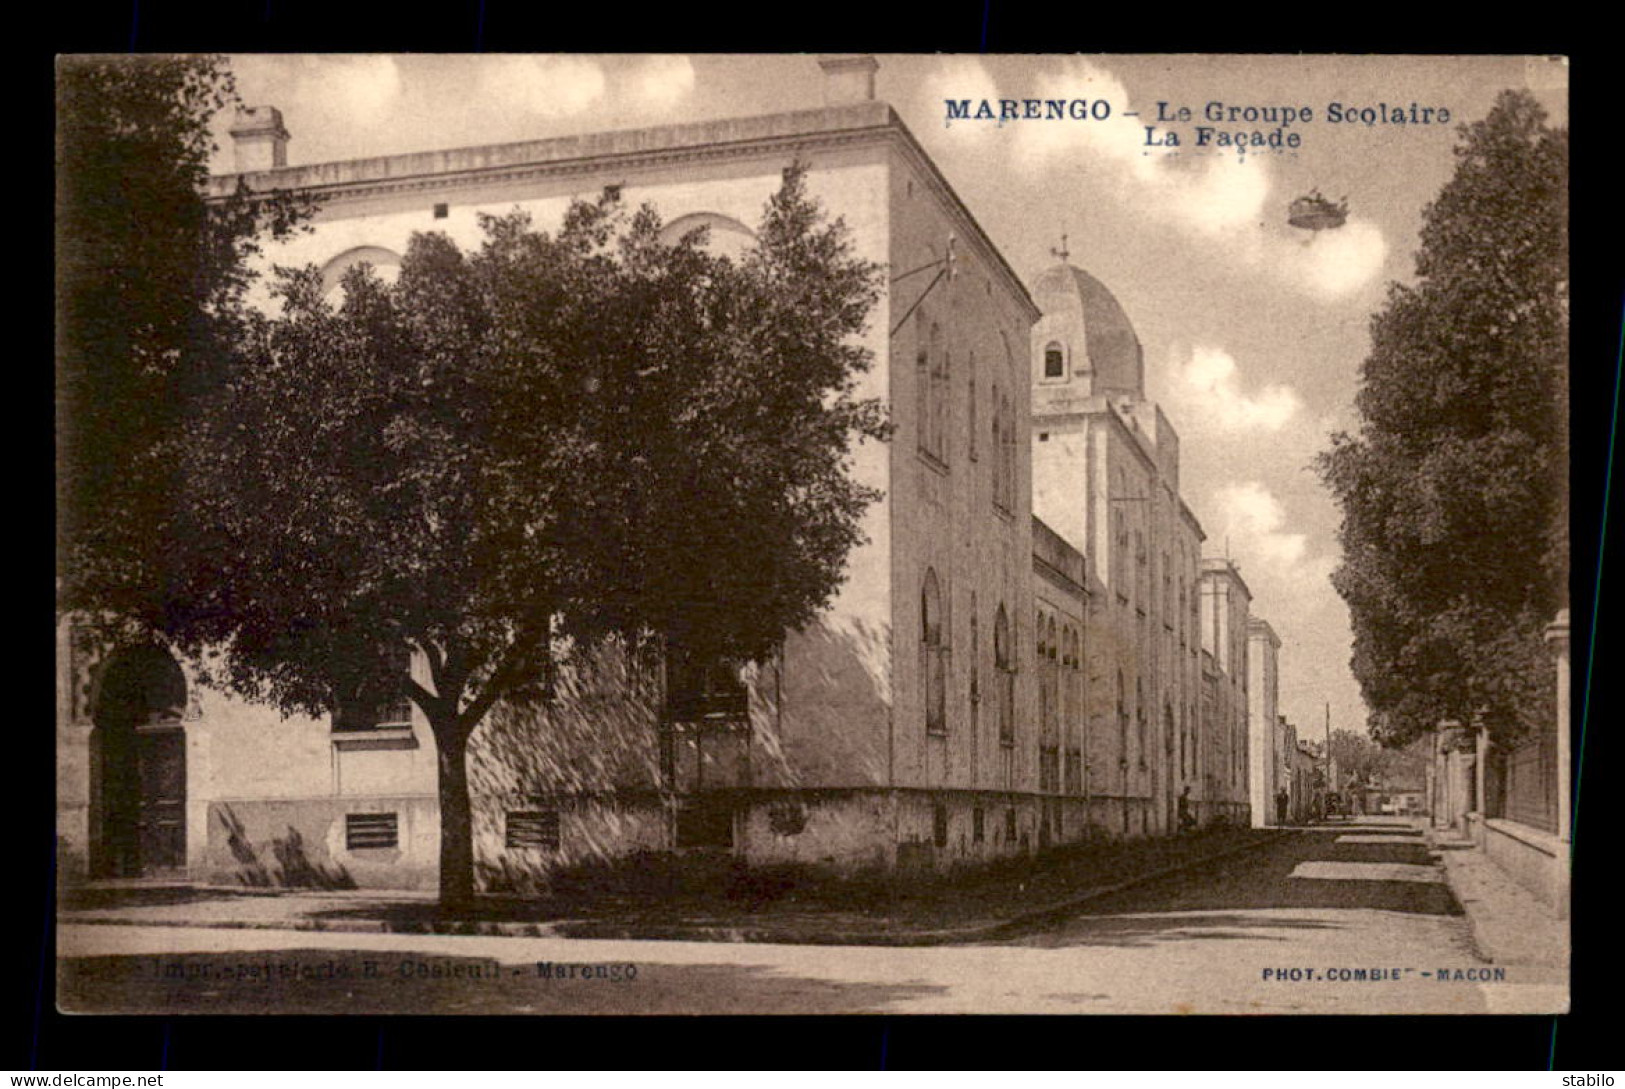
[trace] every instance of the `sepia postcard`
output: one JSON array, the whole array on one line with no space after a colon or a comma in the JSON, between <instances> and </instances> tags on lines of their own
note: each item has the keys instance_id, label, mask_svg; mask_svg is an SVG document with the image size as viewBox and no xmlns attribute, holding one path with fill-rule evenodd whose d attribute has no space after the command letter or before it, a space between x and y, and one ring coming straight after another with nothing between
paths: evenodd
<instances>
[{"instance_id":1,"label":"sepia postcard","mask_svg":"<svg viewBox=\"0 0 1625 1089\"><path fill-rule=\"evenodd\" d=\"M1555 1014L1569 1009L1568 66L1561 56L403 55L66 56L58 59L57 993L62 1012L301 1014Z\"/></svg>"}]
</instances>

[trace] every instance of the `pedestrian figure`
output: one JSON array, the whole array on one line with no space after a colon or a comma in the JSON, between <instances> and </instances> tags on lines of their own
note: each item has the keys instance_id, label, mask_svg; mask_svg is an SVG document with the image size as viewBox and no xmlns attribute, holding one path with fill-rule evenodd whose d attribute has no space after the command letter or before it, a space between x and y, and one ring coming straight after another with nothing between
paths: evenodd
<instances>
[{"instance_id":1,"label":"pedestrian figure","mask_svg":"<svg viewBox=\"0 0 1625 1089\"><path fill-rule=\"evenodd\" d=\"M1277 792L1275 798L1278 825L1283 825L1287 823L1290 798L1289 794L1285 787L1281 787Z\"/></svg>"},{"instance_id":2,"label":"pedestrian figure","mask_svg":"<svg viewBox=\"0 0 1625 1089\"><path fill-rule=\"evenodd\" d=\"M1196 821L1191 809L1191 803L1189 798L1190 788L1187 784L1177 802L1179 832L1193 831L1196 826Z\"/></svg>"}]
</instances>

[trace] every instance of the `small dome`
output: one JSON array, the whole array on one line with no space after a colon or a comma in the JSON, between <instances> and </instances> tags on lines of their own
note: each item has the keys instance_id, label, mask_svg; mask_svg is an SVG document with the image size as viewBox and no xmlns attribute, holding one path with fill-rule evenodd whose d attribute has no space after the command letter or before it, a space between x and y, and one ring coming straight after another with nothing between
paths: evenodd
<instances>
[{"instance_id":1,"label":"small dome","mask_svg":"<svg viewBox=\"0 0 1625 1089\"><path fill-rule=\"evenodd\" d=\"M1089 371L1093 371L1093 390L1097 393L1127 393L1143 397L1144 389L1143 349L1131 322L1122 307L1107 287L1092 275L1065 262L1050 268L1039 276L1034 289L1035 302L1046 315L1060 316L1067 311L1082 318ZM1073 370L1083 369L1078 363Z\"/></svg>"}]
</instances>

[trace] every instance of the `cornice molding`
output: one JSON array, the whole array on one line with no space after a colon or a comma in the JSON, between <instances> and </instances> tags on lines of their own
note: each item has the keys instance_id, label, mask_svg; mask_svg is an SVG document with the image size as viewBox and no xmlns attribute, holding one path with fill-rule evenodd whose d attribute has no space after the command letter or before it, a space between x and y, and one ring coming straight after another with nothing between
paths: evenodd
<instances>
[{"instance_id":1,"label":"cornice molding","mask_svg":"<svg viewBox=\"0 0 1625 1089\"><path fill-rule=\"evenodd\" d=\"M460 152L406 154L344 163L313 164L248 174L217 174L208 182L207 199L213 203L227 199L242 179L256 192L288 190L320 196L330 208L400 194L455 191L540 180L583 176L618 169L634 170L747 159L792 150L827 150L890 142L922 179L986 269L1026 311L1029 327L1042 315L1025 286L894 110L886 103L865 103L855 108L747 119L741 124L765 127L832 121L844 113L850 123L830 128L745 134L736 138L696 139L706 126L680 127L667 135L691 142L546 158L550 141L534 141L536 160L488 166L471 165L429 170L437 154L454 155ZM664 130L637 130L603 135L632 144L655 144ZM321 173L346 166L364 176L328 181L321 180ZM417 159L425 165L410 173L390 175L390 169L412 166ZM486 149L458 149L470 154ZM717 122L719 131L730 123Z\"/></svg>"},{"instance_id":2,"label":"cornice molding","mask_svg":"<svg viewBox=\"0 0 1625 1089\"><path fill-rule=\"evenodd\" d=\"M276 186L276 182L298 180L278 178L271 173L247 176L264 184L257 191L285 188L322 197L329 208L376 198L407 193L467 189L600 173L617 168L638 169L751 158L776 150L805 148L819 150L884 141L887 130L881 127L816 134L762 138L734 143L629 151L605 155L489 167L465 167L439 172L301 185ZM211 193L211 200L223 199L223 193Z\"/></svg>"}]
</instances>

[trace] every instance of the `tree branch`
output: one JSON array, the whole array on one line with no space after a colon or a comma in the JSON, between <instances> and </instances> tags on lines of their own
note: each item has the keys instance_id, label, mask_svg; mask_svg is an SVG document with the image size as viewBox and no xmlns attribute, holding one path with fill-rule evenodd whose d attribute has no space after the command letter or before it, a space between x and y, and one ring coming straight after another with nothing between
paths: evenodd
<instances>
[{"instance_id":1,"label":"tree branch","mask_svg":"<svg viewBox=\"0 0 1625 1089\"><path fill-rule=\"evenodd\" d=\"M545 627L540 629L534 628L520 635L510 645L480 692L459 714L459 720L471 731L507 689L521 676L532 651L540 639L549 633Z\"/></svg>"},{"instance_id":2,"label":"tree branch","mask_svg":"<svg viewBox=\"0 0 1625 1089\"><path fill-rule=\"evenodd\" d=\"M425 689L414 679L408 678L405 687L407 693L424 711L429 718L432 724L438 716L442 716L449 702L444 698L430 693Z\"/></svg>"},{"instance_id":3,"label":"tree branch","mask_svg":"<svg viewBox=\"0 0 1625 1089\"><path fill-rule=\"evenodd\" d=\"M445 657L438 645L432 640L423 637L422 639L409 640L423 653L429 664L431 677L437 693L444 692L445 672Z\"/></svg>"}]
</instances>

